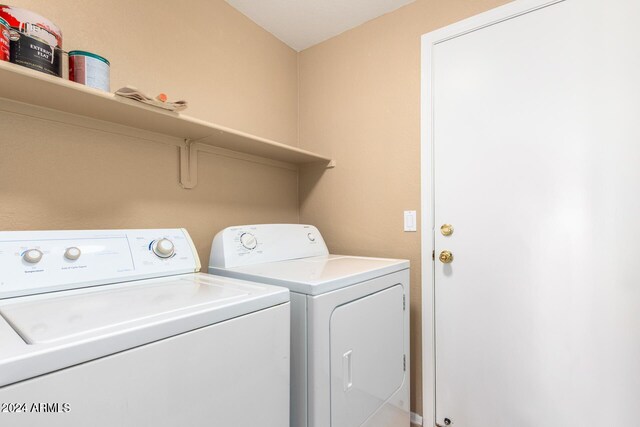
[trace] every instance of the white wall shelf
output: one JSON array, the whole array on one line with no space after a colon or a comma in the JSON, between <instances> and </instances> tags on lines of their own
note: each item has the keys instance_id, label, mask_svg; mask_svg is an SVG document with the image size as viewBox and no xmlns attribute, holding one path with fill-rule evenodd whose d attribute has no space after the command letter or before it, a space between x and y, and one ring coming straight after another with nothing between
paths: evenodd
<instances>
[{"instance_id":1,"label":"white wall shelf","mask_svg":"<svg viewBox=\"0 0 640 427\"><path fill-rule=\"evenodd\" d=\"M50 111L52 120L72 123L77 121L78 117L88 119L93 123L99 122L101 130L105 130L105 123L115 125L120 129L124 127L182 139L185 143L181 150L181 184L186 188L192 188L197 183L197 152L204 148L215 148L297 166L312 163L321 163L333 168L335 164L330 158L311 152L184 115L152 107L60 78L35 71L0 60L0 98L4 98L3 109L18 110L22 114L31 107L38 110L38 116L44 116L46 111Z\"/></svg>"}]
</instances>

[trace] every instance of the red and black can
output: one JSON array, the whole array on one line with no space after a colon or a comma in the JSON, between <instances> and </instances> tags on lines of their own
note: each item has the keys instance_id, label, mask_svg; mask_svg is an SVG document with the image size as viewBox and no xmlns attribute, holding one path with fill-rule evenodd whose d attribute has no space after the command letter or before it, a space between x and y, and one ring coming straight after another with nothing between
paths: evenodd
<instances>
[{"instance_id":1,"label":"red and black can","mask_svg":"<svg viewBox=\"0 0 640 427\"><path fill-rule=\"evenodd\" d=\"M8 23L4 19L0 18L0 60L6 61L10 61L10 27Z\"/></svg>"},{"instance_id":2,"label":"red and black can","mask_svg":"<svg viewBox=\"0 0 640 427\"><path fill-rule=\"evenodd\" d=\"M7 22L10 28L10 61L17 64L42 72L60 77L62 76L62 34L59 28L51 21L33 12L27 10L5 5L0 5L0 17Z\"/></svg>"}]
</instances>

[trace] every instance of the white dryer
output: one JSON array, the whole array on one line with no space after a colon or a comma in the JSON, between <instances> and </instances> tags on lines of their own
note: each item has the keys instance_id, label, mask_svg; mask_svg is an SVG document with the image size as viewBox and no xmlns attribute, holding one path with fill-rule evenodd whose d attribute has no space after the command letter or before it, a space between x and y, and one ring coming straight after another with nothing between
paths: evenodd
<instances>
[{"instance_id":1,"label":"white dryer","mask_svg":"<svg viewBox=\"0 0 640 427\"><path fill-rule=\"evenodd\" d=\"M181 229L139 230L0 232L0 425L23 426L165 427L184 426L287 426L289 417L289 293L287 289L198 273L200 264L189 234Z\"/></svg>"},{"instance_id":2,"label":"white dryer","mask_svg":"<svg viewBox=\"0 0 640 427\"><path fill-rule=\"evenodd\" d=\"M308 225L273 224L230 227L217 234L213 240L209 271L213 274L283 286L291 290L291 427L410 426L409 379L409 261L402 260L330 255L321 234L315 227Z\"/></svg>"}]
</instances>

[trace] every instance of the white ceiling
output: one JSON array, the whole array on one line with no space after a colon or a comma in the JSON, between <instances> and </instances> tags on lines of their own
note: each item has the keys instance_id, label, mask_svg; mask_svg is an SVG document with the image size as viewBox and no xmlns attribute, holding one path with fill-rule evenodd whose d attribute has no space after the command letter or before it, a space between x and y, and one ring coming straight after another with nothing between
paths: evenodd
<instances>
[{"instance_id":1,"label":"white ceiling","mask_svg":"<svg viewBox=\"0 0 640 427\"><path fill-rule=\"evenodd\" d=\"M232 6L294 49L300 51L337 35L345 31L384 14L390 12L416 0L225 0Z\"/></svg>"}]
</instances>

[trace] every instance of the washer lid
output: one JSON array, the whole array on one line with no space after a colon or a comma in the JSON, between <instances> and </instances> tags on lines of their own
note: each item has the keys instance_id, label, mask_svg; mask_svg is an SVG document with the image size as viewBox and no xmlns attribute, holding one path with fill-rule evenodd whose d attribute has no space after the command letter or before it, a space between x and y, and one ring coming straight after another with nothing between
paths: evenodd
<instances>
[{"instance_id":1,"label":"washer lid","mask_svg":"<svg viewBox=\"0 0 640 427\"><path fill-rule=\"evenodd\" d=\"M8 305L0 308L0 313L28 344L48 343L77 337L94 335L103 331L121 329L137 322L165 319L169 316L180 316L196 311L228 308L215 321L221 321L241 314L245 311L239 301L257 291L248 286L230 286L202 275L189 275L160 281L156 283L143 285L133 285L115 290L103 290L95 292L70 295L63 295Z\"/></svg>"},{"instance_id":2,"label":"washer lid","mask_svg":"<svg viewBox=\"0 0 640 427\"><path fill-rule=\"evenodd\" d=\"M168 278L154 279L48 294L18 298L0 305L0 369L0 386L108 355L288 302L290 292L282 288L201 274L189 274Z\"/></svg>"},{"instance_id":3,"label":"washer lid","mask_svg":"<svg viewBox=\"0 0 640 427\"><path fill-rule=\"evenodd\" d=\"M209 273L286 287L295 292L311 295L317 295L356 284L361 282L409 268L409 260L333 255L328 255L276 262L250 265L230 269L209 268Z\"/></svg>"}]
</instances>

